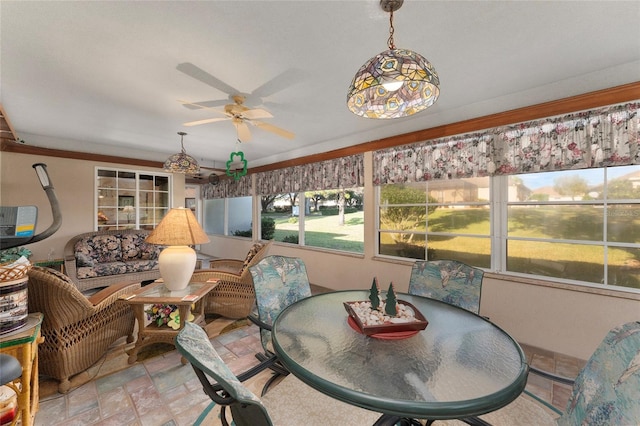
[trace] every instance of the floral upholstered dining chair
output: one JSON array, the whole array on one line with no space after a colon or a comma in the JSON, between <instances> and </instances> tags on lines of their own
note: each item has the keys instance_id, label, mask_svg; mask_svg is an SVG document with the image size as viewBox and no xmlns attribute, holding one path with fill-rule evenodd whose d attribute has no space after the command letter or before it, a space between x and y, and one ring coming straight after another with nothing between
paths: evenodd
<instances>
[{"instance_id":1,"label":"floral upholstered dining chair","mask_svg":"<svg viewBox=\"0 0 640 426\"><path fill-rule=\"evenodd\" d=\"M220 357L211 343L205 331L200 326L187 322L176 338L176 348L190 363L202 385L204 392L214 401L206 407L194 425L205 425L216 424L242 426L305 425L312 426L373 425L381 414L344 403L317 391L292 375L286 377L260 399L242 383L262 371L268 365L263 363L245 372L235 375ZM226 406L231 410L232 422L227 419ZM379 426L393 426L393 422L378 422ZM215 405L221 406L220 412L216 414Z\"/></svg>"},{"instance_id":2,"label":"floral upholstered dining chair","mask_svg":"<svg viewBox=\"0 0 640 426\"><path fill-rule=\"evenodd\" d=\"M563 412L527 392L510 404L499 410L479 417L495 426L502 425L524 424L569 426L578 425L640 425L640 398L638 394L640 387L640 321L634 321L617 327L609 331L574 381L531 368L531 372L561 382L573 384L572 393ZM542 405L536 403L535 399L548 409L543 411Z\"/></svg>"},{"instance_id":3,"label":"floral upholstered dining chair","mask_svg":"<svg viewBox=\"0 0 640 426\"><path fill-rule=\"evenodd\" d=\"M253 314L248 318L260 327L261 341L265 354L256 354L257 358L262 361L275 355L271 341L271 328L276 318L283 309L299 300L311 296L311 290L304 262L299 258L272 255L268 256L249 268L252 276L256 299L257 317ZM289 372L278 363L274 365L272 369L275 374L263 389L263 394L272 382L280 375L285 375Z\"/></svg>"},{"instance_id":4,"label":"floral upholstered dining chair","mask_svg":"<svg viewBox=\"0 0 640 426\"><path fill-rule=\"evenodd\" d=\"M435 261L416 261L412 268L409 289L410 294L428 297L461 307L479 315L482 283L484 274L482 270L454 260L437 260Z\"/></svg>"}]
</instances>

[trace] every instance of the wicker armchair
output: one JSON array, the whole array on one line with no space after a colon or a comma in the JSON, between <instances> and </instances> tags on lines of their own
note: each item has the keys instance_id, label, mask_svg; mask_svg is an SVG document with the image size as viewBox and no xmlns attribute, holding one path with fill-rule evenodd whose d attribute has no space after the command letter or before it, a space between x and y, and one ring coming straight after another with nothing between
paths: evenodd
<instances>
[{"instance_id":1,"label":"wicker armchair","mask_svg":"<svg viewBox=\"0 0 640 426\"><path fill-rule=\"evenodd\" d=\"M44 314L44 318L41 331L45 341L38 348L40 373L50 376L60 381L58 389L61 394L70 390L70 377L87 369L102 357L112 343L123 336L127 336L127 342L133 342L134 315L129 305L117 301L120 295L130 293L141 286L137 283L124 283L112 285L88 298L83 295L66 275L51 269L34 266L29 272L28 291L29 312L40 312Z\"/></svg>"},{"instance_id":2,"label":"wicker armchair","mask_svg":"<svg viewBox=\"0 0 640 426\"><path fill-rule=\"evenodd\" d=\"M255 294L252 277L248 267L255 265L266 256L271 246L272 240L265 244L259 243L254 244L244 260L226 259L218 259L210 261L210 269L196 270L192 277L192 281L205 281L212 278L220 279L218 286L210 292L205 301L205 313L220 315L232 319L246 318L251 313L255 304Z\"/></svg>"}]
</instances>

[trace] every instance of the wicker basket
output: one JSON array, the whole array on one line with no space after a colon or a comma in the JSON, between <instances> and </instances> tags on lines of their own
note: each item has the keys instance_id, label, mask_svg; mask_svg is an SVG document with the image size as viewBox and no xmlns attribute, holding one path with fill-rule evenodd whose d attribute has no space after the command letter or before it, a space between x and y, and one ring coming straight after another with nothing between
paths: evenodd
<instances>
[{"instance_id":1,"label":"wicker basket","mask_svg":"<svg viewBox=\"0 0 640 426\"><path fill-rule=\"evenodd\" d=\"M5 264L0 264L0 282L11 281L22 278L27 274L31 267L31 263L21 263L16 265L8 263L3 263Z\"/></svg>"}]
</instances>

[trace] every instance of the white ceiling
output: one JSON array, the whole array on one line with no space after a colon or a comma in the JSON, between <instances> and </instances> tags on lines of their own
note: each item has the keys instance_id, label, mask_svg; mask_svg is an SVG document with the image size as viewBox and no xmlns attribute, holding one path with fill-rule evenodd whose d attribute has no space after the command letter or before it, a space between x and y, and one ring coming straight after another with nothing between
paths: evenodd
<instances>
[{"instance_id":1,"label":"white ceiling","mask_svg":"<svg viewBox=\"0 0 640 426\"><path fill-rule=\"evenodd\" d=\"M288 140L252 126L253 140L239 147L252 167L325 151L444 124L606 88L640 80L640 1L429 1L407 0L394 17L396 47L413 49L434 64L441 81L441 96L434 106L414 117L392 120L370 120L353 115L346 107L346 92L354 74L365 61L388 48L389 15L381 10L377 1L99 1L5 1L0 2L1 36L0 100L20 139L32 145L162 161L180 148L178 131L186 131L185 149L207 167L222 167L236 147L236 131L229 121L184 128L184 122L220 116L212 111L187 109L177 101L219 101L220 108L229 98L224 85L249 95L245 104L269 110L274 118L261 120L296 133L295 140ZM217 79L214 87L176 69L182 63L191 63Z\"/></svg>"}]
</instances>

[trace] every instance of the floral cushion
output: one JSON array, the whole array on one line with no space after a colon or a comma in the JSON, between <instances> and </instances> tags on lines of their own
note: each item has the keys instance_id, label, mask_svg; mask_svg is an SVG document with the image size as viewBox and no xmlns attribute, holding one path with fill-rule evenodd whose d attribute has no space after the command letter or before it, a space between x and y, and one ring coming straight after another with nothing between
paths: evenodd
<instances>
[{"instance_id":1,"label":"floral cushion","mask_svg":"<svg viewBox=\"0 0 640 426\"><path fill-rule=\"evenodd\" d=\"M135 234L123 234L121 239L122 257L122 261L137 260L148 260L157 259L161 250L160 246L154 245L146 242L145 240L147 236L146 234Z\"/></svg>"},{"instance_id":2,"label":"floral cushion","mask_svg":"<svg viewBox=\"0 0 640 426\"><path fill-rule=\"evenodd\" d=\"M256 243L254 244L253 244L248 253L239 272L240 275L244 272L255 256L264 246L264 244L260 243Z\"/></svg>"},{"instance_id":3,"label":"floral cushion","mask_svg":"<svg viewBox=\"0 0 640 426\"><path fill-rule=\"evenodd\" d=\"M100 235L92 235L77 242L75 246L75 253L77 270L76 274L78 279L93 278L121 274L151 271L158 268L158 258L162 247L145 242L148 233L143 232L139 233L131 233Z\"/></svg>"},{"instance_id":4,"label":"floral cushion","mask_svg":"<svg viewBox=\"0 0 640 426\"><path fill-rule=\"evenodd\" d=\"M140 260L124 262L125 264L126 272L129 273L140 272L153 270L159 268L157 259L152 259L148 260Z\"/></svg>"},{"instance_id":5,"label":"floral cushion","mask_svg":"<svg viewBox=\"0 0 640 426\"><path fill-rule=\"evenodd\" d=\"M89 278L113 275L118 274L123 274L127 272L126 264L123 262L105 262L103 263L97 263L92 267L79 267L77 270L77 277L80 279L85 278Z\"/></svg>"},{"instance_id":6,"label":"floral cushion","mask_svg":"<svg viewBox=\"0 0 640 426\"><path fill-rule=\"evenodd\" d=\"M121 244L119 235L95 235L90 237L84 238L76 243L75 247L76 259L81 255L83 255L93 260L94 263L103 263L121 261L122 259L122 255Z\"/></svg>"}]
</instances>

